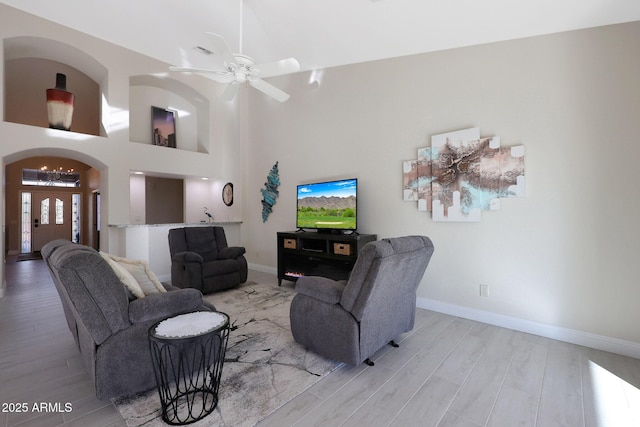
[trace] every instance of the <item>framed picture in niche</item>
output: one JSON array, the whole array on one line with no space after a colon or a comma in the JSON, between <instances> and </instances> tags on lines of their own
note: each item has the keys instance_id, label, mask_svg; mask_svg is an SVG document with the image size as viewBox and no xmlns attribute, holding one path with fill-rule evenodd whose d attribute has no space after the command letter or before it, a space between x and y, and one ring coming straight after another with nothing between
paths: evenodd
<instances>
[{"instance_id":1,"label":"framed picture in niche","mask_svg":"<svg viewBox=\"0 0 640 427\"><path fill-rule=\"evenodd\" d=\"M163 108L152 106L152 143L153 145L176 148L176 138L175 111Z\"/></svg>"}]
</instances>

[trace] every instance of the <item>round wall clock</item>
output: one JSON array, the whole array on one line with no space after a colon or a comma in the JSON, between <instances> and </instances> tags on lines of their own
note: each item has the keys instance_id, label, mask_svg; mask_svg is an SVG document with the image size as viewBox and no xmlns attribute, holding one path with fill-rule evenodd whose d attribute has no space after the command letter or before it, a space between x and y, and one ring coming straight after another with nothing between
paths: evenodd
<instances>
[{"instance_id":1,"label":"round wall clock","mask_svg":"<svg viewBox=\"0 0 640 427\"><path fill-rule=\"evenodd\" d=\"M233 184L229 182L229 183L225 184L222 190L222 197L223 201L226 206L231 206L233 203L234 192L233 188Z\"/></svg>"}]
</instances>

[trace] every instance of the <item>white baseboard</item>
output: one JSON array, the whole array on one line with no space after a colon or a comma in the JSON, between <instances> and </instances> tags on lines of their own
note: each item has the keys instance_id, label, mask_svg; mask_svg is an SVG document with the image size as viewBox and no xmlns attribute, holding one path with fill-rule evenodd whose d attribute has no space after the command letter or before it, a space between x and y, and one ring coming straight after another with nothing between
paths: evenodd
<instances>
[{"instance_id":1,"label":"white baseboard","mask_svg":"<svg viewBox=\"0 0 640 427\"><path fill-rule=\"evenodd\" d=\"M640 359L640 343L633 342L566 328L498 314L424 298L417 298L417 307L493 325L536 335L609 352Z\"/></svg>"},{"instance_id":2,"label":"white baseboard","mask_svg":"<svg viewBox=\"0 0 640 427\"><path fill-rule=\"evenodd\" d=\"M419 297L417 301L417 307L493 325L545 337L557 340L640 359L640 343L595 334L527 320L443 302ZM249 263L248 268L257 271L277 275L277 269L272 267Z\"/></svg>"},{"instance_id":3,"label":"white baseboard","mask_svg":"<svg viewBox=\"0 0 640 427\"><path fill-rule=\"evenodd\" d=\"M277 268L265 266L257 264L252 263L248 263L248 269L251 270L259 271L260 272L272 274L277 276Z\"/></svg>"}]
</instances>

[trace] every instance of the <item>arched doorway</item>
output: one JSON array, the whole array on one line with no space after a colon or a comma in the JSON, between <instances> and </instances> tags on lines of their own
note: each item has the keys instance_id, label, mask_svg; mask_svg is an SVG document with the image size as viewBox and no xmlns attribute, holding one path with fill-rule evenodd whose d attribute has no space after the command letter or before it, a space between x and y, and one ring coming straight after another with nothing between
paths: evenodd
<instances>
[{"instance_id":1,"label":"arched doorway","mask_svg":"<svg viewBox=\"0 0 640 427\"><path fill-rule=\"evenodd\" d=\"M100 244L100 223L101 163L91 159L85 163L86 154L62 150L54 151L45 155L33 155L37 150L13 154L10 159L5 158L5 255L17 255L38 252L48 241L58 238L63 238L99 249Z\"/></svg>"}]
</instances>

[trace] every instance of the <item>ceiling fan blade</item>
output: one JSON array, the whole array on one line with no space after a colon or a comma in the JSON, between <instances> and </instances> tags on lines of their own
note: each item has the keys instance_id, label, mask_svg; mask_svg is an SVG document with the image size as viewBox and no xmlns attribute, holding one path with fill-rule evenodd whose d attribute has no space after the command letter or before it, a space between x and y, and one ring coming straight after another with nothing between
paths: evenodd
<instances>
[{"instance_id":1,"label":"ceiling fan blade","mask_svg":"<svg viewBox=\"0 0 640 427\"><path fill-rule=\"evenodd\" d=\"M236 81L232 81L234 82L229 83L221 95L220 99L225 102L227 102L233 100L237 94L240 84Z\"/></svg>"},{"instance_id":2,"label":"ceiling fan blade","mask_svg":"<svg viewBox=\"0 0 640 427\"><path fill-rule=\"evenodd\" d=\"M211 42L214 49L214 53L222 58L227 65L238 64L231 50L225 40L222 36L211 32L205 33L210 36Z\"/></svg>"},{"instance_id":3,"label":"ceiling fan blade","mask_svg":"<svg viewBox=\"0 0 640 427\"><path fill-rule=\"evenodd\" d=\"M249 78L249 83L254 87L260 91L272 97L280 102L284 102L289 99L290 95L276 87L268 83L261 79L257 78Z\"/></svg>"},{"instance_id":4,"label":"ceiling fan blade","mask_svg":"<svg viewBox=\"0 0 640 427\"><path fill-rule=\"evenodd\" d=\"M199 68L181 67L171 66L168 68L172 71L197 73L211 75L211 78L219 82L225 83L233 81L235 78L234 74L227 71L220 70L206 69Z\"/></svg>"},{"instance_id":5,"label":"ceiling fan blade","mask_svg":"<svg viewBox=\"0 0 640 427\"><path fill-rule=\"evenodd\" d=\"M257 72L257 73L261 78L270 77L293 73L300 71L300 64L295 58L291 58L281 60L267 63L260 64L251 68Z\"/></svg>"}]
</instances>

